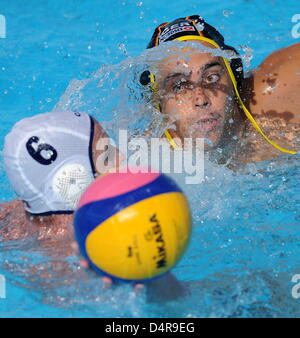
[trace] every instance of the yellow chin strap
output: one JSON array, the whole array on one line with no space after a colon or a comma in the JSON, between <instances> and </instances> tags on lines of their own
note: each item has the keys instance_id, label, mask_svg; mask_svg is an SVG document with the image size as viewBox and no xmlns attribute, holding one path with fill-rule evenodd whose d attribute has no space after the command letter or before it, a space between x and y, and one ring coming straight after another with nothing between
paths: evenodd
<instances>
[{"instance_id":1,"label":"yellow chin strap","mask_svg":"<svg viewBox=\"0 0 300 338\"><path fill-rule=\"evenodd\" d=\"M251 122L254 127L266 140L268 142L273 146L279 150L286 153L293 154L298 154L294 151L287 150L281 147L276 143L268 138L261 129L249 111L244 104L239 93L236 80L230 65L227 59L223 57L223 60L228 72L234 87L234 89L241 107L245 113L247 117ZM214 41L208 38L201 36L183 36L176 39L181 41L194 40L201 40L206 42L210 44L219 49L220 49L219 45ZM165 135L172 147L176 148L177 146L167 129ZM152 90L156 90L155 78L152 73L153 78L151 78L152 86L151 85Z\"/></svg>"}]
</instances>

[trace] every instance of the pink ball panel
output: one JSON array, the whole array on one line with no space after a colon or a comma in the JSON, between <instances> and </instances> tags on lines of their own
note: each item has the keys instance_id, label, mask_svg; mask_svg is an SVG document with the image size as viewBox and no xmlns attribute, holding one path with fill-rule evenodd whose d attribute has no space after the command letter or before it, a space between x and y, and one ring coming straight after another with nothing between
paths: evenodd
<instances>
[{"instance_id":1,"label":"pink ball panel","mask_svg":"<svg viewBox=\"0 0 300 338\"><path fill-rule=\"evenodd\" d=\"M161 174L157 173L136 173L134 174L129 172L127 173L114 173L105 175L95 180L88 188L82 196L78 204L77 208L92 202L114 197L132 191L141 187L155 180Z\"/></svg>"}]
</instances>

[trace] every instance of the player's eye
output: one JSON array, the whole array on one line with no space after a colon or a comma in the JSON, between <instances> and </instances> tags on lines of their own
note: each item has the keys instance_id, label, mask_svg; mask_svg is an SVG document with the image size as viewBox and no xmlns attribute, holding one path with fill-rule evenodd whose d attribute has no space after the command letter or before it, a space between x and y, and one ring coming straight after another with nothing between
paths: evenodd
<instances>
[{"instance_id":1,"label":"player's eye","mask_svg":"<svg viewBox=\"0 0 300 338\"><path fill-rule=\"evenodd\" d=\"M215 74L210 74L206 76L205 81L205 82L210 84L212 83L216 83L220 80L220 76L221 75L217 74L213 73Z\"/></svg>"}]
</instances>

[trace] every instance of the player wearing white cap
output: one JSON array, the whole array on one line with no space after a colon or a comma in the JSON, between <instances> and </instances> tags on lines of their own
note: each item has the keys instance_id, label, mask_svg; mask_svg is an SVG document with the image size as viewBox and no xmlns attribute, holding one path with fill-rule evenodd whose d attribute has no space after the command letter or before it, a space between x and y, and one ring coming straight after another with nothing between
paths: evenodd
<instances>
[{"instance_id":1,"label":"player wearing white cap","mask_svg":"<svg viewBox=\"0 0 300 338\"><path fill-rule=\"evenodd\" d=\"M7 240L23 237L32 232L39 232L39 238L46 236L63 235L72 233L72 214L83 191L92 181L96 172L95 163L104 150L96 150L96 146L99 139L108 137L98 122L86 113L72 112L51 112L24 119L17 123L6 137L3 154L4 160L4 166L9 180L18 198L17 200L0 204L0 236ZM104 168L98 168L98 173Z\"/></svg>"}]
</instances>

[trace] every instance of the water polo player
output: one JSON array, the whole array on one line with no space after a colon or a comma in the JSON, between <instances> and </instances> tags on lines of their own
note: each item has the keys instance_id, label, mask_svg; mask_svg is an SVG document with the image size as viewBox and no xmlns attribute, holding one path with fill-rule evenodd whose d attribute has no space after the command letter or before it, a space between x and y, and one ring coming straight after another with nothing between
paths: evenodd
<instances>
[{"instance_id":1,"label":"water polo player","mask_svg":"<svg viewBox=\"0 0 300 338\"><path fill-rule=\"evenodd\" d=\"M72 216L77 202L85 188L91 183L96 173L100 173L104 168L94 167L96 162L103 150L97 150L97 144L99 140L108 137L97 121L85 113L71 112L53 112L38 115L30 118L26 118L17 123L6 137L3 154L4 158L4 165L8 178L19 199L1 204L0 219L1 223L0 234L6 240L23 237L33 232L38 232L41 240L44 236L61 237L66 234L73 239ZM115 164L107 163L107 169Z\"/></svg>"},{"instance_id":2,"label":"water polo player","mask_svg":"<svg viewBox=\"0 0 300 338\"><path fill-rule=\"evenodd\" d=\"M111 146L112 156L106 156L109 152L106 148L102 166L98 160L104 153L103 147L99 145L99 141L106 139L107 135L96 120L84 113L72 112L54 112L23 119L15 125L10 133L6 136L3 154L5 169L10 182L19 199L0 204L0 240L15 240L36 234L40 245L49 248L49 254L53 253L57 256L74 255L73 212L82 193L93 180L95 175L100 174L118 165L118 151ZM150 298L164 300L171 299L186 293L182 286L171 273L151 283L147 289L151 292ZM111 278L103 277L102 281L107 288L112 282ZM172 290L166 293L165 284L172 285ZM89 267L83 259L80 264L84 267ZM142 286L138 284L136 289Z\"/></svg>"},{"instance_id":3,"label":"water polo player","mask_svg":"<svg viewBox=\"0 0 300 338\"><path fill-rule=\"evenodd\" d=\"M206 140L204 148L212 153L225 153L234 154L244 161L254 161L265 160L281 154L288 153L295 154L300 148L297 139L300 129L300 100L298 94L300 90L300 42L275 52L266 58L260 66L250 73L248 77L244 77L242 61L235 49L225 44L223 36L200 16L194 15L158 25L147 48L150 49L170 41L178 41L177 46L185 43L187 48L181 48L180 52L165 58L155 66L143 72L140 79L142 84L151 88L153 94L152 99L158 109L171 118L175 116L175 130L169 129L164 133L172 146L176 148L176 138L179 140L185 137L202 138ZM230 54L230 58L212 54L218 49ZM205 51L198 50L198 45L202 50L205 46ZM212 48L216 50L209 52Z\"/></svg>"}]
</instances>

